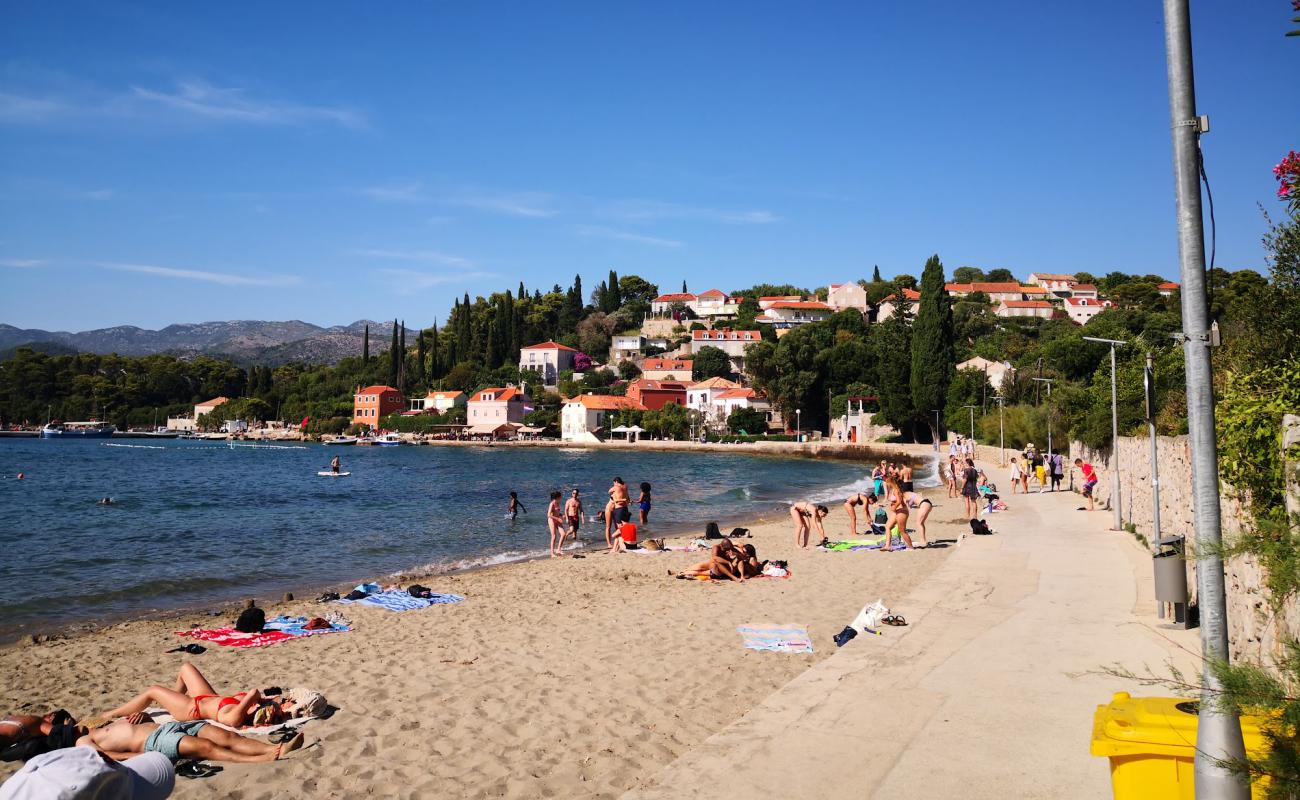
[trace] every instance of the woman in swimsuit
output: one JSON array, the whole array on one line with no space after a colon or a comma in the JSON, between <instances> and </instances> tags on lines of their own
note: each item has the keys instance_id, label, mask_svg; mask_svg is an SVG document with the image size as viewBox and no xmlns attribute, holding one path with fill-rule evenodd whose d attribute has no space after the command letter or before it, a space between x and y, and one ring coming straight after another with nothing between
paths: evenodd
<instances>
[{"instance_id":1,"label":"woman in swimsuit","mask_svg":"<svg viewBox=\"0 0 1300 800\"><path fill-rule=\"evenodd\" d=\"M1014 455L1010 460L1010 478L1012 489L1012 494L1015 494L1019 488L1022 475L1022 470Z\"/></svg>"},{"instance_id":2,"label":"woman in swimsuit","mask_svg":"<svg viewBox=\"0 0 1300 800\"><path fill-rule=\"evenodd\" d=\"M904 494L899 483L892 478L886 480L887 503L892 513L892 517L886 526L886 540L881 552L891 552L893 537L892 531L895 527L908 550L915 549L906 528L909 512Z\"/></svg>"},{"instance_id":3,"label":"woman in swimsuit","mask_svg":"<svg viewBox=\"0 0 1300 800\"><path fill-rule=\"evenodd\" d=\"M914 492L913 471L910 465L905 464L900 467L898 476L900 485L904 494L910 493Z\"/></svg>"},{"instance_id":4,"label":"woman in swimsuit","mask_svg":"<svg viewBox=\"0 0 1300 800\"><path fill-rule=\"evenodd\" d=\"M741 553L735 548L730 539L724 539L712 548L709 559L694 565L679 573L675 577L683 579L692 578L708 577L715 580L734 580L743 582L746 578L743 572L737 567L742 558Z\"/></svg>"},{"instance_id":5,"label":"woman in swimsuit","mask_svg":"<svg viewBox=\"0 0 1300 800\"><path fill-rule=\"evenodd\" d=\"M974 466L973 460L966 459L967 465L963 472L962 496L964 500L968 519L977 519L979 512L979 502L978 479L979 473Z\"/></svg>"},{"instance_id":6,"label":"woman in swimsuit","mask_svg":"<svg viewBox=\"0 0 1300 800\"><path fill-rule=\"evenodd\" d=\"M953 498L959 496L959 491L957 481L958 470L957 467L957 459L954 457L950 457L947 467L947 479L948 497Z\"/></svg>"},{"instance_id":7,"label":"woman in swimsuit","mask_svg":"<svg viewBox=\"0 0 1300 800\"><path fill-rule=\"evenodd\" d=\"M917 529L922 548L928 548L930 545L927 538L926 521L933 509L933 502L927 498L922 498L917 506L918 512L917 521Z\"/></svg>"},{"instance_id":8,"label":"woman in swimsuit","mask_svg":"<svg viewBox=\"0 0 1300 800\"><path fill-rule=\"evenodd\" d=\"M885 462L881 461L873 470L872 475L874 494L878 496L883 496L883 484L885 472Z\"/></svg>"},{"instance_id":9,"label":"woman in swimsuit","mask_svg":"<svg viewBox=\"0 0 1300 800\"><path fill-rule=\"evenodd\" d=\"M864 506L864 516L867 526L871 526L872 508L877 501L877 495L859 492L846 499L844 507L849 517L851 536L855 539L858 535L856 506Z\"/></svg>"},{"instance_id":10,"label":"woman in swimsuit","mask_svg":"<svg viewBox=\"0 0 1300 800\"><path fill-rule=\"evenodd\" d=\"M651 498L651 485L647 482L640 483L640 495L638 500L640 525L645 526L647 522L652 503Z\"/></svg>"},{"instance_id":11,"label":"woman in swimsuit","mask_svg":"<svg viewBox=\"0 0 1300 800\"><path fill-rule=\"evenodd\" d=\"M807 501L802 501L792 505L790 511L792 519L795 525L795 543L797 547L805 548L809 546L810 525L816 528L821 536L819 544L828 541L822 521L829 513L827 507L823 505L814 505Z\"/></svg>"},{"instance_id":12,"label":"woman in swimsuit","mask_svg":"<svg viewBox=\"0 0 1300 800\"><path fill-rule=\"evenodd\" d=\"M560 505L561 492L553 490L550 494L550 501L547 511L547 523L550 536L549 552L552 557L563 556L562 549L564 540L565 520Z\"/></svg>"},{"instance_id":13,"label":"woman in swimsuit","mask_svg":"<svg viewBox=\"0 0 1300 800\"><path fill-rule=\"evenodd\" d=\"M141 694L105 715L110 718L125 717L145 710L152 705L160 706L178 721L213 720L235 728L256 724L273 724L293 715L295 704L289 697L265 698L259 690L254 689L227 697L219 694L192 663L182 664L174 687L155 685L149 687Z\"/></svg>"}]
</instances>

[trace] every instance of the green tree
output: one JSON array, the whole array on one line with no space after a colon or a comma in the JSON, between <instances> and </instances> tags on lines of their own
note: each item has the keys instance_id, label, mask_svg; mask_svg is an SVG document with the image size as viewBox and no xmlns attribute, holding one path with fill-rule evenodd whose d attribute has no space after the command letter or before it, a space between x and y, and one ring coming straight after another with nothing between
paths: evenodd
<instances>
[{"instance_id":1,"label":"green tree","mask_svg":"<svg viewBox=\"0 0 1300 800\"><path fill-rule=\"evenodd\" d=\"M647 411L642 415L641 425L650 435L666 439L682 439L689 436L695 412L675 403L668 403L659 409Z\"/></svg>"},{"instance_id":2,"label":"green tree","mask_svg":"<svg viewBox=\"0 0 1300 800\"><path fill-rule=\"evenodd\" d=\"M389 357L388 381L388 385L397 387L399 372L399 352L398 323L395 318L392 326L392 330Z\"/></svg>"},{"instance_id":3,"label":"green tree","mask_svg":"<svg viewBox=\"0 0 1300 800\"><path fill-rule=\"evenodd\" d=\"M921 297L917 316L912 328L910 385L913 407L925 420L934 438L941 433L934 428L926 411L943 407L955 367L954 328L950 297L944 288L944 267L936 254L927 261L922 276Z\"/></svg>"},{"instance_id":4,"label":"green tree","mask_svg":"<svg viewBox=\"0 0 1300 800\"><path fill-rule=\"evenodd\" d=\"M624 305L634 302L639 302L648 305L659 295L658 286L645 280L637 275L625 275L618 278L618 286L621 299Z\"/></svg>"},{"instance_id":5,"label":"green tree","mask_svg":"<svg viewBox=\"0 0 1300 800\"><path fill-rule=\"evenodd\" d=\"M872 283L882 283L883 281L880 270L878 265L873 266L873 272Z\"/></svg>"},{"instance_id":6,"label":"green tree","mask_svg":"<svg viewBox=\"0 0 1300 800\"><path fill-rule=\"evenodd\" d=\"M368 365L370 361L370 337L369 326L367 323L364 328L363 341L363 362Z\"/></svg>"},{"instance_id":7,"label":"green tree","mask_svg":"<svg viewBox=\"0 0 1300 800\"><path fill-rule=\"evenodd\" d=\"M765 413L756 409L744 407L736 407L730 414L727 419L728 428L732 433L756 435L766 433L767 429L767 418Z\"/></svg>"},{"instance_id":8,"label":"green tree","mask_svg":"<svg viewBox=\"0 0 1300 800\"><path fill-rule=\"evenodd\" d=\"M1003 268L997 268L989 270L985 278L986 282L1005 283L1017 282L1013 274L1009 269Z\"/></svg>"},{"instance_id":9,"label":"green tree","mask_svg":"<svg viewBox=\"0 0 1300 800\"><path fill-rule=\"evenodd\" d=\"M733 374L730 359L726 352L718 348L710 346L703 346L695 355L692 365L692 376L694 380L699 381L714 377L721 377L728 378Z\"/></svg>"},{"instance_id":10,"label":"green tree","mask_svg":"<svg viewBox=\"0 0 1300 800\"><path fill-rule=\"evenodd\" d=\"M953 275L953 282L958 283L964 283L981 282L985 280L985 274L981 269L968 266L955 268ZM924 286L924 274L921 280Z\"/></svg>"}]
</instances>

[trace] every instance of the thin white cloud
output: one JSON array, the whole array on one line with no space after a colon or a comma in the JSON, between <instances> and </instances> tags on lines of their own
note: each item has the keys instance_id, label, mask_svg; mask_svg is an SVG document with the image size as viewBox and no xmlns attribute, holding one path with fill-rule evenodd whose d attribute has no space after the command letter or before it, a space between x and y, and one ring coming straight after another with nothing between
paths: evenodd
<instances>
[{"instance_id":1,"label":"thin white cloud","mask_svg":"<svg viewBox=\"0 0 1300 800\"><path fill-rule=\"evenodd\" d=\"M372 199L385 202L410 203L421 203L428 202L429 198L425 195L419 182L408 182L404 183L393 183L362 188L359 193Z\"/></svg>"},{"instance_id":2,"label":"thin white cloud","mask_svg":"<svg viewBox=\"0 0 1300 800\"><path fill-rule=\"evenodd\" d=\"M436 264L447 266L464 268L473 266L473 261L467 258L430 250L359 249L358 249L351 251L351 255L363 257Z\"/></svg>"},{"instance_id":3,"label":"thin white cloud","mask_svg":"<svg viewBox=\"0 0 1300 800\"><path fill-rule=\"evenodd\" d=\"M264 275L253 277L243 275L151 265L110 262L93 262L95 266L106 269L150 275L162 277L211 283L226 286L246 286L279 287L295 285L302 281L297 276L279 275Z\"/></svg>"},{"instance_id":4,"label":"thin white cloud","mask_svg":"<svg viewBox=\"0 0 1300 800\"><path fill-rule=\"evenodd\" d=\"M116 192L110 189L100 189L81 192L79 196L84 199L93 200L104 200L112 198Z\"/></svg>"},{"instance_id":5,"label":"thin white cloud","mask_svg":"<svg viewBox=\"0 0 1300 800\"><path fill-rule=\"evenodd\" d=\"M39 267L44 265L46 261L39 259L0 259L0 266L12 268L26 269Z\"/></svg>"},{"instance_id":6,"label":"thin white cloud","mask_svg":"<svg viewBox=\"0 0 1300 800\"><path fill-rule=\"evenodd\" d=\"M580 236L590 238L603 238L669 248L679 248L683 246L684 242L676 240L617 230L600 226L581 225L575 227L575 232Z\"/></svg>"},{"instance_id":7,"label":"thin white cloud","mask_svg":"<svg viewBox=\"0 0 1300 800\"><path fill-rule=\"evenodd\" d=\"M554 198L550 194L539 192L524 192L502 193L478 192L445 198L440 198L440 202L504 215L531 218L547 218L556 216L558 212L553 207Z\"/></svg>"},{"instance_id":8,"label":"thin white cloud","mask_svg":"<svg viewBox=\"0 0 1300 800\"><path fill-rule=\"evenodd\" d=\"M377 271L389 279L390 288L400 294L410 294L467 280L498 277L493 273L478 271L460 271L453 273L431 273L408 269L392 268L384 268Z\"/></svg>"},{"instance_id":9,"label":"thin white cloud","mask_svg":"<svg viewBox=\"0 0 1300 800\"><path fill-rule=\"evenodd\" d=\"M246 89L215 86L199 80L177 81L173 89L162 89L134 86L126 90L111 90L95 87L80 87L70 92L0 92L0 122L20 124L42 124L93 119L141 119L156 120L160 115L229 123L261 125L299 125L317 123L334 124L350 128L365 128L368 124L366 117L358 111L344 107L298 103L290 101L253 98Z\"/></svg>"},{"instance_id":10,"label":"thin white cloud","mask_svg":"<svg viewBox=\"0 0 1300 800\"><path fill-rule=\"evenodd\" d=\"M741 225L771 224L780 221L780 217L767 210L733 210L691 206L654 200L630 200L617 203L608 208L606 213L611 216L631 221L647 221L666 219L696 220Z\"/></svg>"}]
</instances>

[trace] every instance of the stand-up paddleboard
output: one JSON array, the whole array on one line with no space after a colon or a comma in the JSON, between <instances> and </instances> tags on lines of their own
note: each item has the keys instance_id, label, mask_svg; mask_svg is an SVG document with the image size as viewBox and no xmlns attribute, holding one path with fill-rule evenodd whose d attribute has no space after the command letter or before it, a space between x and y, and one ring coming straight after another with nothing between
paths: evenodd
<instances>
[{"instance_id":1,"label":"stand-up paddleboard","mask_svg":"<svg viewBox=\"0 0 1300 800\"><path fill-rule=\"evenodd\" d=\"M345 477L350 476L351 472L347 472L320 471L316 474L322 477Z\"/></svg>"}]
</instances>

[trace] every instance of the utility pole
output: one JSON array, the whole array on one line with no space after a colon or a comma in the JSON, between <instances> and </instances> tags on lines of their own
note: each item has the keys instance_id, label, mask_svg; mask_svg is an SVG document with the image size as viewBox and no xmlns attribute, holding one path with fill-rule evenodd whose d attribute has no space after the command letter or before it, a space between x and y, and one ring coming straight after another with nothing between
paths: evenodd
<instances>
[{"instance_id":1,"label":"utility pole","mask_svg":"<svg viewBox=\"0 0 1300 800\"><path fill-rule=\"evenodd\" d=\"M1052 445L1052 407L1050 402L1052 385L1054 379L1035 377L1034 381L1046 384L1047 388L1046 396L1047 402L1047 453L1049 457L1053 454ZM1049 465L1049 472L1052 470Z\"/></svg>"},{"instance_id":2,"label":"utility pole","mask_svg":"<svg viewBox=\"0 0 1300 800\"><path fill-rule=\"evenodd\" d=\"M963 406L963 408L969 409L970 425L970 437L972 449L972 454L974 454L977 443L974 433L973 410L979 406L976 405L968 404Z\"/></svg>"},{"instance_id":3,"label":"utility pole","mask_svg":"<svg viewBox=\"0 0 1300 800\"><path fill-rule=\"evenodd\" d=\"M1155 420L1156 410L1153 356L1149 351L1146 355L1146 364L1144 374L1144 390L1150 447L1150 462L1153 503L1153 534L1151 544L1154 552L1158 552L1160 546L1161 532L1158 459L1157 446L1157 434Z\"/></svg>"},{"instance_id":4,"label":"utility pole","mask_svg":"<svg viewBox=\"0 0 1300 800\"><path fill-rule=\"evenodd\" d=\"M1096 337L1082 337L1083 340L1105 343L1110 346L1112 411L1112 443L1111 447L1112 455L1112 479L1113 511L1114 517L1112 530L1118 531L1123 530L1119 458L1118 426L1117 417L1117 384L1115 347L1127 344L1127 341L1108 339Z\"/></svg>"},{"instance_id":5,"label":"utility pole","mask_svg":"<svg viewBox=\"0 0 1300 800\"><path fill-rule=\"evenodd\" d=\"M1228 662L1225 586L1222 557L1219 488L1210 348L1212 341L1206 293L1204 239L1199 178L1199 135L1208 129L1208 120L1203 124L1196 113L1189 0L1164 0L1165 34L1180 254L1182 330L1192 473L1197 565L1196 571L1203 663L1203 690L1199 710L1198 731L1194 765L1194 783L1197 800L1249 800L1251 786L1222 765L1227 761L1241 761L1246 757L1238 716L1218 707L1216 696L1221 688L1210 667L1211 661Z\"/></svg>"},{"instance_id":6,"label":"utility pole","mask_svg":"<svg viewBox=\"0 0 1300 800\"><path fill-rule=\"evenodd\" d=\"M992 399L999 404L999 467L1006 467L1004 432L1004 422L1003 415L1005 399L1002 395L998 394Z\"/></svg>"},{"instance_id":7,"label":"utility pole","mask_svg":"<svg viewBox=\"0 0 1300 800\"><path fill-rule=\"evenodd\" d=\"M935 420L933 448L936 453L940 452L940 409L933 409L935 416Z\"/></svg>"}]
</instances>

